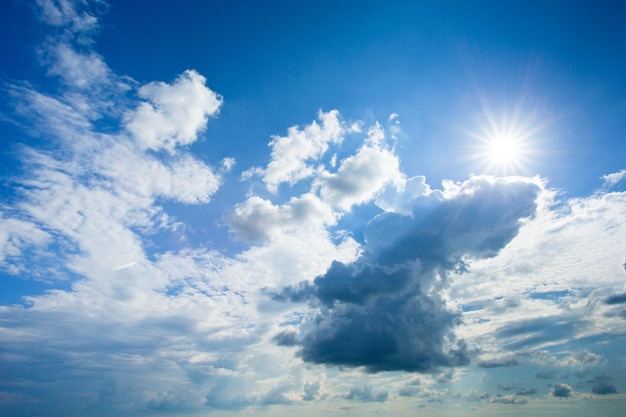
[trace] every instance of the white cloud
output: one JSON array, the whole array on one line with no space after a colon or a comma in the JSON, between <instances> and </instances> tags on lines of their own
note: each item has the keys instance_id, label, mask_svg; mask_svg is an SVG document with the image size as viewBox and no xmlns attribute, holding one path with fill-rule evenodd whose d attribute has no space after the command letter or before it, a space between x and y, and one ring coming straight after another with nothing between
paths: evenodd
<instances>
[{"instance_id":1,"label":"white cloud","mask_svg":"<svg viewBox=\"0 0 626 417\"><path fill-rule=\"evenodd\" d=\"M376 197L376 204L383 210L407 215L411 215L415 207L422 206L442 199L443 195L441 191L431 189L424 176L417 176L409 178L402 177L395 182L387 185Z\"/></svg>"},{"instance_id":2,"label":"white cloud","mask_svg":"<svg viewBox=\"0 0 626 417\"><path fill-rule=\"evenodd\" d=\"M609 295L625 291L623 265L624 248L623 240L626 230L623 220L626 215L626 193L612 192L599 192L589 197L566 200L557 205L550 203L555 194L546 189L545 201L534 219L527 221L516 238L495 258L471 262L470 272L454 280L450 296L471 309L465 315L465 324L458 329L461 335L482 345L505 351L539 349L594 335L622 333L624 320L616 313L610 313L618 307L606 305L603 300Z\"/></svg>"},{"instance_id":3,"label":"white cloud","mask_svg":"<svg viewBox=\"0 0 626 417\"><path fill-rule=\"evenodd\" d=\"M81 89L93 89L105 83L113 76L100 55L92 51L85 53L79 53L70 45L66 43L61 43L51 47L51 52L54 56L50 70L50 73L61 77L67 86L74 87Z\"/></svg>"},{"instance_id":4,"label":"white cloud","mask_svg":"<svg viewBox=\"0 0 626 417\"><path fill-rule=\"evenodd\" d=\"M159 150L163 149L172 152L176 146L192 144L197 138L198 134L204 130L209 116L215 116L223 100L205 85L205 78L193 70L187 70L176 79L172 85L160 82L149 83L141 87L138 92L139 96L146 100L139 105L137 109L126 114L125 127L134 137L140 146L146 149Z\"/></svg>"},{"instance_id":5,"label":"white cloud","mask_svg":"<svg viewBox=\"0 0 626 417\"><path fill-rule=\"evenodd\" d=\"M328 149L330 143L341 143L346 132L350 130L339 119L339 112L334 110L325 113L320 111L318 117L321 125L315 121L301 129L295 126L289 128L287 137L273 136L270 145L272 149L271 154L271 160L264 170L256 170L263 173L263 179L270 191L275 192L280 184L286 182L292 185L301 180L314 174L314 167L308 164L317 161Z\"/></svg>"},{"instance_id":6,"label":"white cloud","mask_svg":"<svg viewBox=\"0 0 626 417\"><path fill-rule=\"evenodd\" d=\"M353 155L342 160L336 173L332 173L322 170L317 174L314 185L319 188L322 199L344 211L349 211L352 206L362 204L373 199L384 186L391 183L401 182L402 175L399 170L399 160L392 150L385 148L384 139L384 133L378 125L368 131L368 137L365 144Z\"/></svg>"},{"instance_id":7,"label":"white cloud","mask_svg":"<svg viewBox=\"0 0 626 417\"><path fill-rule=\"evenodd\" d=\"M59 0L37 0L37 3L41 9L40 19L51 26L63 27L67 26L73 34L84 32L88 32L97 29L98 23L97 18L87 11L79 10L82 8L88 8L89 4L85 1ZM92 1L90 2L101 5L106 5L105 1Z\"/></svg>"},{"instance_id":8,"label":"white cloud","mask_svg":"<svg viewBox=\"0 0 626 417\"><path fill-rule=\"evenodd\" d=\"M310 228L321 230L326 226L335 224L336 220L330 208L319 200L315 195L307 194L300 197L294 197L286 204L279 206L273 204L269 201L256 196L252 196L242 203L236 205L228 219L231 230L240 238L251 241L255 241L277 236L285 232L301 229Z\"/></svg>"},{"instance_id":9,"label":"white cloud","mask_svg":"<svg viewBox=\"0 0 626 417\"><path fill-rule=\"evenodd\" d=\"M13 218L5 218L4 214L0 211L0 267L5 268L11 273L17 273L24 270L25 266L18 259L22 253L23 248L31 246L45 246L49 241L51 237L48 233L40 229L33 223Z\"/></svg>"},{"instance_id":10,"label":"white cloud","mask_svg":"<svg viewBox=\"0 0 626 417\"><path fill-rule=\"evenodd\" d=\"M622 181L626 176L626 169L623 169L619 171L614 173L607 174L602 176L602 178L604 181L604 186L607 187L611 187Z\"/></svg>"}]
</instances>

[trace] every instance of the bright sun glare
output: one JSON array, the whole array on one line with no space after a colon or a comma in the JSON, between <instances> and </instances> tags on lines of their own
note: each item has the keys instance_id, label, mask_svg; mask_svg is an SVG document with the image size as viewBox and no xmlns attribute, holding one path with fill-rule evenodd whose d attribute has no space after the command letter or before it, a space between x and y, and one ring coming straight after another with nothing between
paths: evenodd
<instances>
[{"instance_id":1,"label":"bright sun glare","mask_svg":"<svg viewBox=\"0 0 626 417\"><path fill-rule=\"evenodd\" d=\"M493 163L498 164L511 164L517 161L520 156L520 145L517 137L509 134L499 136L492 138L488 144L488 154Z\"/></svg>"},{"instance_id":2,"label":"bright sun glare","mask_svg":"<svg viewBox=\"0 0 626 417\"><path fill-rule=\"evenodd\" d=\"M516 117L510 118L504 117L498 121L493 115L489 115L487 124L483 126L481 134L473 134L472 136L479 141L479 149L473 154L489 173L508 174L518 173L527 167L529 154L531 153L531 138L537 129L530 127L525 123L520 122Z\"/></svg>"}]
</instances>

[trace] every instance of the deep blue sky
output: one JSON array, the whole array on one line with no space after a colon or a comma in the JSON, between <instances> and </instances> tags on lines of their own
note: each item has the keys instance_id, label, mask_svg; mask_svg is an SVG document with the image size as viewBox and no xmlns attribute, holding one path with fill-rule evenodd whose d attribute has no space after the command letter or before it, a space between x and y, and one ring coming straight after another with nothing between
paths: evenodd
<instances>
[{"instance_id":1,"label":"deep blue sky","mask_svg":"<svg viewBox=\"0 0 626 417\"><path fill-rule=\"evenodd\" d=\"M8 0L0 12L0 139L0 413L7 416L190 415L414 415L416 411L442 416L503 415L622 415L626 389L624 352L626 219L626 6L623 2L371 1L140 1Z\"/></svg>"}]
</instances>

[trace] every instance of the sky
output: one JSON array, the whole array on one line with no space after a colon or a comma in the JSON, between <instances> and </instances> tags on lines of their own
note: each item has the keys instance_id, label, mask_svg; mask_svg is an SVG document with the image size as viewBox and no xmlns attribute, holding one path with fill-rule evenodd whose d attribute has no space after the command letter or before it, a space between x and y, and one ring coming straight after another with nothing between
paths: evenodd
<instances>
[{"instance_id":1,"label":"sky","mask_svg":"<svg viewBox=\"0 0 626 417\"><path fill-rule=\"evenodd\" d=\"M229 1L5 0L0 15L0 247L0 411L3 416L401 416L622 416L626 401L626 4L619 1Z\"/></svg>"}]
</instances>

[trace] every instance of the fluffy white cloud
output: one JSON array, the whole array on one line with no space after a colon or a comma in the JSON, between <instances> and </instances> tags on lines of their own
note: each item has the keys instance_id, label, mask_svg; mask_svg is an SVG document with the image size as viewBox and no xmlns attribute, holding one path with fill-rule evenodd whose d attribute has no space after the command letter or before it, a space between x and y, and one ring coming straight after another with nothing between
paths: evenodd
<instances>
[{"instance_id":1,"label":"fluffy white cloud","mask_svg":"<svg viewBox=\"0 0 626 417\"><path fill-rule=\"evenodd\" d=\"M336 173L332 173L322 170L317 174L314 185L320 188L321 197L331 205L345 211L349 211L352 206L361 204L372 200L383 187L390 183L397 183L401 181L402 175L399 170L399 160L393 151L385 147L384 140L384 131L377 125L369 130L365 144L353 155L343 159Z\"/></svg>"},{"instance_id":2,"label":"fluffy white cloud","mask_svg":"<svg viewBox=\"0 0 626 417\"><path fill-rule=\"evenodd\" d=\"M265 169L255 170L263 174L263 179L270 191L276 192L279 184L286 182L292 185L301 180L314 174L314 167L309 164L316 161L328 150L329 144L341 142L346 132L350 130L339 120L339 111L333 110L325 113L320 111L318 117L321 125L315 121L301 129L296 126L289 127L287 136L273 136L270 145L272 149L271 154L271 160Z\"/></svg>"},{"instance_id":3,"label":"fluffy white cloud","mask_svg":"<svg viewBox=\"0 0 626 417\"><path fill-rule=\"evenodd\" d=\"M443 199L443 193L439 190L432 190L426 182L425 176L416 176L409 178L402 177L394 182L387 185L376 197L376 204L385 211L401 213L407 215L411 215L415 206L428 205L431 201L437 201Z\"/></svg>"},{"instance_id":4,"label":"fluffy white cloud","mask_svg":"<svg viewBox=\"0 0 626 417\"><path fill-rule=\"evenodd\" d=\"M205 78L193 70L187 70L176 79L172 85L160 82L150 83L141 87L138 92L139 96L146 100L135 110L127 113L125 127L143 148L155 150L163 149L172 152L176 146L189 144L195 141L199 133L204 130L209 116L215 115L222 103L222 99L205 85Z\"/></svg>"},{"instance_id":5,"label":"fluffy white cloud","mask_svg":"<svg viewBox=\"0 0 626 417\"><path fill-rule=\"evenodd\" d=\"M256 196L252 196L244 202L236 205L228 219L231 229L239 237L246 240L256 241L270 237L275 237L282 233L299 229L312 229L322 230L327 226L335 224L336 219L331 209L312 194L306 194L300 197L294 197L286 204L277 207L269 201Z\"/></svg>"}]
</instances>

